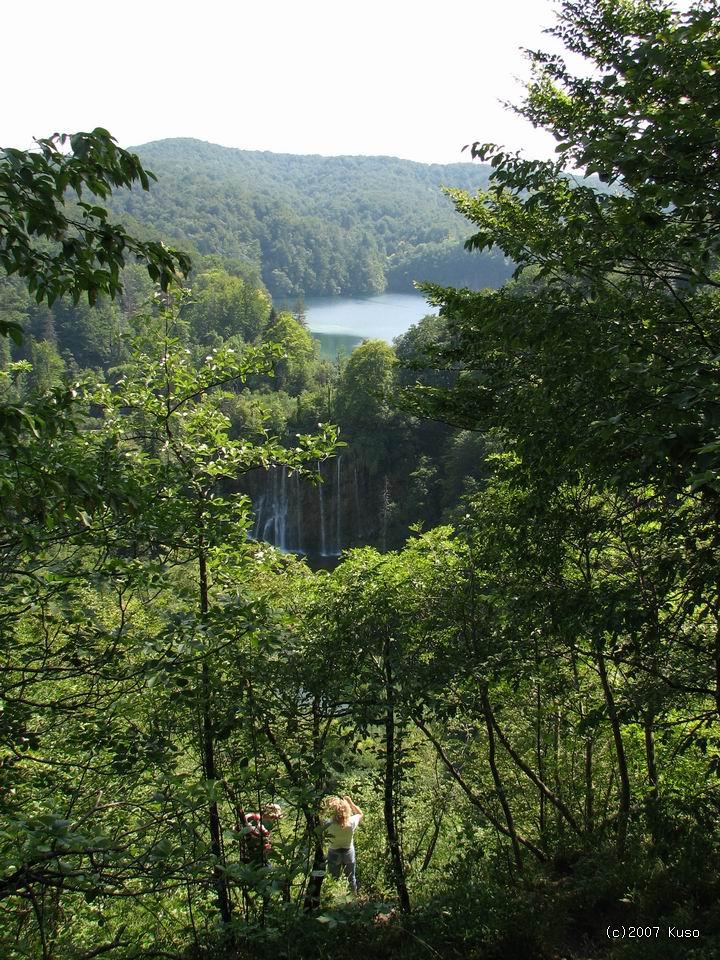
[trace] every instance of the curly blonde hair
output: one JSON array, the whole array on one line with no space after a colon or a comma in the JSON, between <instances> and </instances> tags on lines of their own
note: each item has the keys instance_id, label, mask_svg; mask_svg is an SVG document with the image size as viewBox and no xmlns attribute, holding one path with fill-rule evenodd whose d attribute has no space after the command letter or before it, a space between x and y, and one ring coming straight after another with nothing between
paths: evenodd
<instances>
[{"instance_id":1,"label":"curly blonde hair","mask_svg":"<svg viewBox=\"0 0 720 960\"><path fill-rule=\"evenodd\" d=\"M352 813L352 809L346 800L336 796L332 796L327 799L325 803L325 807L329 815L336 821L339 826L345 828L348 824Z\"/></svg>"}]
</instances>

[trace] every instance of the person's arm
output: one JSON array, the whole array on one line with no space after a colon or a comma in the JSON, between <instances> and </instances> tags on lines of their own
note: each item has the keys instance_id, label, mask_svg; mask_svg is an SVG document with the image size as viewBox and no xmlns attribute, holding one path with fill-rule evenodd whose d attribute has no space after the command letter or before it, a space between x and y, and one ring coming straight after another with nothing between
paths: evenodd
<instances>
[{"instance_id":1,"label":"person's arm","mask_svg":"<svg viewBox=\"0 0 720 960\"><path fill-rule=\"evenodd\" d=\"M351 809L352 813L358 815L360 819L359 823L362 819L363 821L364 815L360 808L356 805L349 795L345 795L343 799L348 803Z\"/></svg>"}]
</instances>

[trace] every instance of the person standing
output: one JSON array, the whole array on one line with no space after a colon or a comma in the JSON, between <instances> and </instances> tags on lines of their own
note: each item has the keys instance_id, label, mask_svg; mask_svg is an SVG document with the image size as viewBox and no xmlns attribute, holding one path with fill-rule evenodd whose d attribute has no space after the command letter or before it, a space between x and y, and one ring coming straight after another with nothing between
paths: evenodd
<instances>
[{"instance_id":1,"label":"person standing","mask_svg":"<svg viewBox=\"0 0 720 960\"><path fill-rule=\"evenodd\" d=\"M341 798L335 796L329 798L326 804L327 812L331 815L323 823L329 842L327 858L330 875L337 879L342 873L347 877L351 891L357 894L356 857L354 842L354 833L364 817L363 813L348 795Z\"/></svg>"},{"instance_id":2,"label":"person standing","mask_svg":"<svg viewBox=\"0 0 720 960\"><path fill-rule=\"evenodd\" d=\"M270 832L272 828L282 817L282 810L279 804L265 804L259 813L253 812L245 814L245 823L247 830L245 837L245 847L246 851L245 862L253 863L258 866L266 865L268 856L271 849Z\"/></svg>"}]
</instances>

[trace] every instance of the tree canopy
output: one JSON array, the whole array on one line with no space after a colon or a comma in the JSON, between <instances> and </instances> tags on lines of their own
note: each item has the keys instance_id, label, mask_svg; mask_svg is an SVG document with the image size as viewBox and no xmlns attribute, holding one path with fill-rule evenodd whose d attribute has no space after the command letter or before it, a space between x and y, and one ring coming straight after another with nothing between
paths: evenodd
<instances>
[{"instance_id":1,"label":"tree canopy","mask_svg":"<svg viewBox=\"0 0 720 960\"><path fill-rule=\"evenodd\" d=\"M27 356L3 364L0 458L0 950L9 960L119 958L428 958L710 958L718 954L720 710L719 309L717 236L717 107L708 84L720 60L717 3L696 0L682 13L659 0L563 0L556 32L590 69L575 78L560 58L531 53L536 73L520 112L557 135L558 162L535 162L486 144L471 149L494 166L486 191L452 196L473 225L470 248L496 246L519 267L515 281L496 291L428 287L441 310L395 344L369 340L335 367L318 360L302 315L274 309L250 269L205 260L192 293L161 293L138 308L139 277L130 269L120 335L113 311L102 312L93 349L121 344L82 384L64 383L53 338L68 320L61 303L33 312L13 281L0 286L8 317L28 326ZM379 546L349 550L331 570L313 570L293 552L287 503L303 478L311 484L320 547L340 546L346 505L380 529ZM324 798L347 793L367 814L357 838L362 898L326 874ZM403 548L388 549L393 518L421 509ZM276 802L284 814L259 850L252 825ZM259 467L266 483L254 517L242 482ZM402 502L393 500L392 456L410 476ZM450 502L447 523L423 532L420 520L439 520L431 500ZM596 181L566 172L571 163L595 166ZM379 503L362 498L369 475L378 480ZM338 450L335 414L349 446Z\"/></svg>"},{"instance_id":2,"label":"tree canopy","mask_svg":"<svg viewBox=\"0 0 720 960\"><path fill-rule=\"evenodd\" d=\"M717 488L718 216L717 101L714 97L718 33L717 4L699 3L683 16L661 2L621 4L597 2L588 4L563 3L555 34L594 65L590 78L574 78L560 58L532 54L536 74L521 112L546 128L559 140L557 162L529 161L489 144L473 143L472 154L494 163L488 190L475 196L451 190L456 205L477 228L466 244L473 250L499 246L531 280L483 293L426 288L448 320L452 341L443 354L461 372L453 392L426 390L430 410L438 400L449 417L462 425L503 424L527 462L540 471L601 471L604 477ZM564 173L572 163L598 173L610 190Z\"/></svg>"},{"instance_id":3,"label":"tree canopy","mask_svg":"<svg viewBox=\"0 0 720 960\"><path fill-rule=\"evenodd\" d=\"M0 152L0 263L8 274L16 273L25 280L38 303L44 300L51 305L62 294L69 293L76 303L84 293L92 305L101 292L114 296L121 290L120 272L129 254L143 262L153 280L165 291L169 284L189 271L190 261L186 255L167 248L162 242L140 240L126 232L123 226L110 220L106 209L96 202L108 198L113 188L129 187L138 182L145 191L154 175L145 170L137 156L120 148L106 130L97 128L89 133L59 134L37 141L38 151L22 151L7 147ZM18 328L4 324L0 332L18 334ZM69 143L71 152L65 153L60 149Z\"/></svg>"},{"instance_id":4,"label":"tree canopy","mask_svg":"<svg viewBox=\"0 0 720 960\"><path fill-rule=\"evenodd\" d=\"M314 157L239 150L188 139L172 139L133 148L159 174L159 184L147 195L122 191L112 199L112 209L131 217L136 227L164 236L202 255L218 255L257 267L265 284L280 304L297 296L347 295L368 296L390 290L413 290L413 281L425 279L474 287L500 286L513 268L497 253L472 258L462 247L466 226L440 191L443 185L453 184L474 190L487 184L488 167L468 164L430 165L384 157Z\"/></svg>"}]
</instances>

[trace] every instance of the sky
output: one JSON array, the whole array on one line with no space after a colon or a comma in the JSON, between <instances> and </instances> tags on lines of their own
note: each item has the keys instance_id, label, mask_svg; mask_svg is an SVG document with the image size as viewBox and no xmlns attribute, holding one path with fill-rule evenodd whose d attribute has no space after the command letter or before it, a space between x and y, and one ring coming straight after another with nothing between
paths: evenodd
<instances>
[{"instance_id":1,"label":"sky","mask_svg":"<svg viewBox=\"0 0 720 960\"><path fill-rule=\"evenodd\" d=\"M496 142L538 158L552 156L555 141L500 105L503 100L519 102L529 71L520 47L559 49L541 30L554 22L554 0L249 0L16 0L3 4L3 63L6 87L0 119L0 146L31 147L33 138L103 126L125 147L170 137L191 137L231 147L289 153L389 155L424 162L450 163L468 159L461 146L475 140Z\"/></svg>"}]
</instances>

